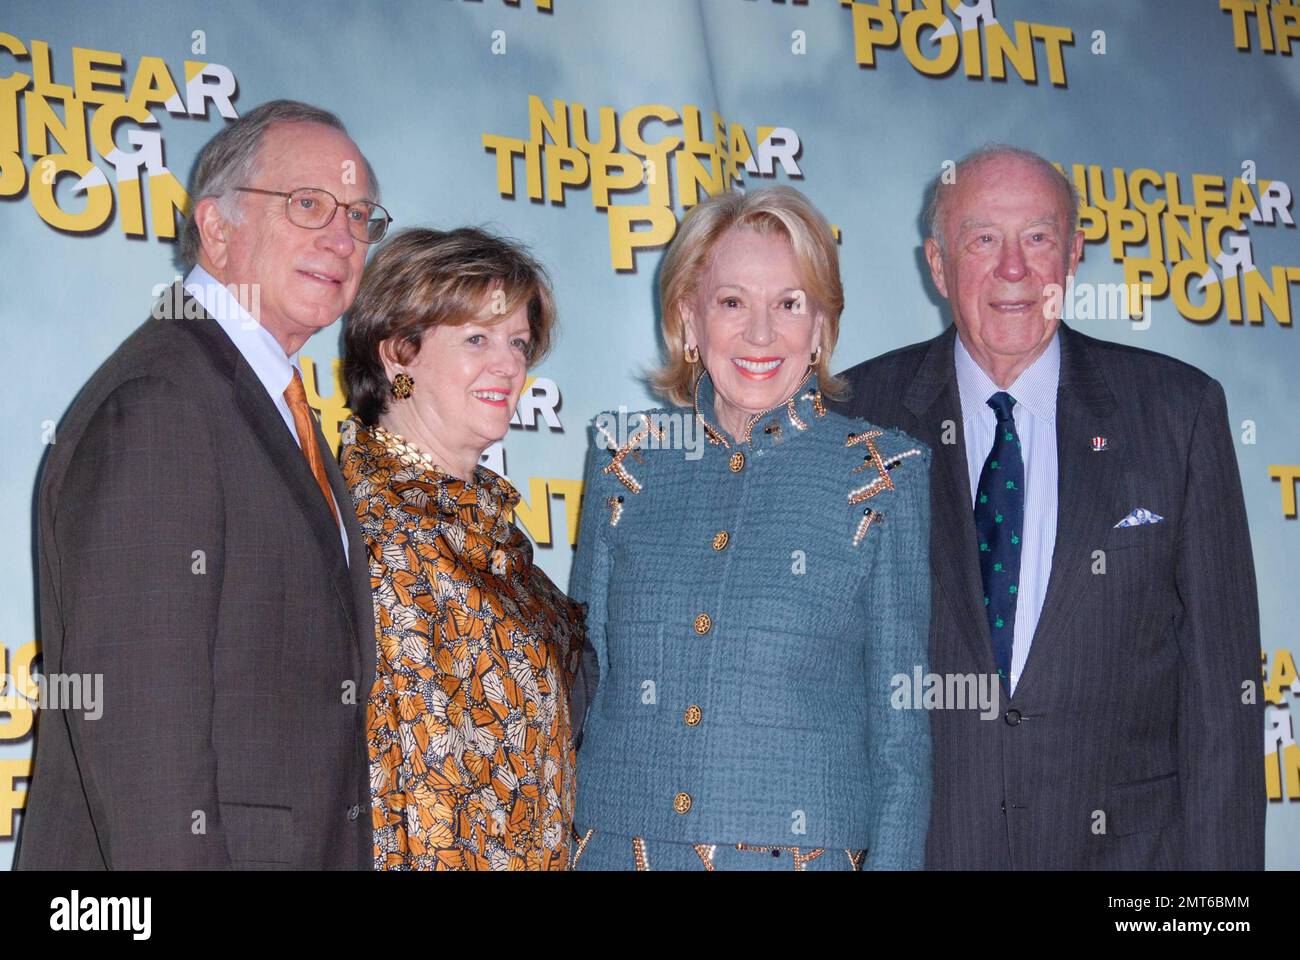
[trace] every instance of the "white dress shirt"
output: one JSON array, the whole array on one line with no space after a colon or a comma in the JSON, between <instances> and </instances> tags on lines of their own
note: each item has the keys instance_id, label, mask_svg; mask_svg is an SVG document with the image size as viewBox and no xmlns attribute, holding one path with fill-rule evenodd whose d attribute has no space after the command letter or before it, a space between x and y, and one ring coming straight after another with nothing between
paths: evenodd
<instances>
[{"instance_id":1,"label":"white dress shirt","mask_svg":"<svg viewBox=\"0 0 1300 960\"><path fill-rule=\"evenodd\" d=\"M1040 356L1005 390L1016 400L1012 411L1024 466L1025 509L1009 688L1013 694L1026 662L1047 589L1055 541L1058 506L1058 469L1056 431L1056 405L1060 366L1059 332ZM962 411L972 510L974 506L979 478L994 441L996 416L986 401L1001 389L975 361L958 335L955 339L954 358Z\"/></svg>"},{"instance_id":2,"label":"white dress shirt","mask_svg":"<svg viewBox=\"0 0 1300 960\"><path fill-rule=\"evenodd\" d=\"M247 312L231 292L199 265L195 265L186 278L185 290L201 304L208 315L214 319L234 344L261 382L279 412L290 434L301 449L303 441L298 437L291 410L284 395L296 369L301 373L297 356L289 357L273 336ZM348 542L346 530L341 521L342 513L335 497L335 503L345 562L348 562Z\"/></svg>"}]
</instances>

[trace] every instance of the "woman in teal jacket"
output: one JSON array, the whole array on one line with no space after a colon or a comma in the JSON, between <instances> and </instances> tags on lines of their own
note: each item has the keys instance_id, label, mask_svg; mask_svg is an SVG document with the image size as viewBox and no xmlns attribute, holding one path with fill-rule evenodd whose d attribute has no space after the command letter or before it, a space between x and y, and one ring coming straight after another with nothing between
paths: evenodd
<instances>
[{"instance_id":1,"label":"woman in teal jacket","mask_svg":"<svg viewBox=\"0 0 1300 960\"><path fill-rule=\"evenodd\" d=\"M793 188L776 187L708 198L687 214L662 266L660 291L669 361L653 381L678 408L597 417L570 594L588 606L589 655L581 686L586 698L572 864L579 869L920 869L931 797L929 722L924 711L893 708L895 689L925 667L930 607L928 448L905 434L829 412L824 402L843 388L828 372L843 303L835 241L823 216Z\"/></svg>"}]
</instances>

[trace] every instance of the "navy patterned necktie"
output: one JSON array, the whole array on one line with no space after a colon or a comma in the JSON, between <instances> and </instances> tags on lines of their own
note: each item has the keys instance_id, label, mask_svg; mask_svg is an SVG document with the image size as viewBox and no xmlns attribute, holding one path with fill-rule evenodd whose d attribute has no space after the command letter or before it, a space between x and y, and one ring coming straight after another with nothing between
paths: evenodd
<instances>
[{"instance_id":1,"label":"navy patterned necktie","mask_svg":"<svg viewBox=\"0 0 1300 960\"><path fill-rule=\"evenodd\" d=\"M1007 392L997 392L986 401L997 417L993 443L979 478L974 513L985 605L996 664L1004 685L1010 690L1010 676L1024 518L1024 466L1012 411L1016 401Z\"/></svg>"}]
</instances>

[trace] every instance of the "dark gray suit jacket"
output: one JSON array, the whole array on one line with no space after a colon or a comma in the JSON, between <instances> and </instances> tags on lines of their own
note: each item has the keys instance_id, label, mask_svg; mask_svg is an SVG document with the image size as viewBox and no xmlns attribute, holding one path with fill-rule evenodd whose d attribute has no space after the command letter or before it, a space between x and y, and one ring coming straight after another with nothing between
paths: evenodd
<instances>
[{"instance_id":1,"label":"dark gray suit jacket","mask_svg":"<svg viewBox=\"0 0 1300 960\"><path fill-rule=\"evenodd\" d=\"M150 319L95 373L66 414L44 465L39 488L38 572L43 663L46 674L103 674L102 716L92 720L76 709L40 713L35 763L16 863L17 869L310 868L368 869L372 862L364 708L374 672L374 620L366 554L347 488L317 426L315 431L349 535L350 569L335 522L298 446L260 381L222 329L186 296L191 319Z\"/></svg>"},{"instance_id":2,"label":"dark gray suit jacket","mask_svg":"<svg viewBox=\"0 0 1300 960\"><path fill-rule=\"evenodd\" d=\"M1243 684L1260 682L1260 645L1256 585L1246 515L1222 387L1199 370L1166 356L1088 337L1062 326L1057 421L1059 480L1058 526L1047 594L1026 665L1012 699L1002 691L997 720L982 720L978 710L932 710L934 793L926 863L938 869L1261 869L1266 802L1261 757L1262 703L1257 688L1243 705ZM984 609L953 351L956 329L932 340L887 354L847 371L854 392L841 411L904 430L932 446L932 560L931 671L992 674L995 666ZM1164 516L1164 523L1115 529L1114 525L1137 506ZM1091 438L1105 437L1107 450L1094 453Z\"/></svg>"}]
</instances>

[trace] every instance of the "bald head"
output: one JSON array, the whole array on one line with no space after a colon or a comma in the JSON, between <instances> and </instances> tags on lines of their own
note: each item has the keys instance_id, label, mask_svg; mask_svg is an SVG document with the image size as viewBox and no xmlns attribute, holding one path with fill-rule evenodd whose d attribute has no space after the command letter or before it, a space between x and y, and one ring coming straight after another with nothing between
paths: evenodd
<instances>
[{"instance_id":1,"label":"bald head","mask_svg":"<svg viewBox=\"0 0 1300 960\"><path fill-rule=\"evenodd\" d=\"M1013 189L1015 180L1033 180L1046 185L1057 194L1066 233L1072 234L1078 225L1079 195L1072 182L1043 157L1027 149L1001 144L991 144L978 149L957 160L951 183L945 183L943 177L937 178L932 186L930 199L925 215L928 234L937 242L941 250L947 250L948 213L955 205L964 183L975 175L999 171L1005 174Z\"/></svg>"},{"instance_id":2,"label":"bald head","mask_svg":"<svg viewBox=\"0 0 1300 960\"><path fill-rule=\"evenodd\" d=\"M968 352L1003 390L1047 348L1058 328L1062 294L1082 255L1083 236L1077 225L1077 208L1070 184L1056 169L1035 154L1009 148L989 148L963 160L957 169L956 182L939 187L930 211L933 233L925 242L925 253L936 289L948 302L953 321Z\"/></svg>"}]
</instances>

